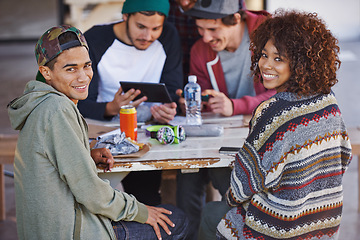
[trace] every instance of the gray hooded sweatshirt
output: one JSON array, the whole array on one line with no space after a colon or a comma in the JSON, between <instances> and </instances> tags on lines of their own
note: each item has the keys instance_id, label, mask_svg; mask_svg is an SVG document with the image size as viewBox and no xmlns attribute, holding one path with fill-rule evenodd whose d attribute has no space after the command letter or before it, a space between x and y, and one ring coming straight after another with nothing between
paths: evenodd
<instances>
[{"instance_id":1,"label":"gray hooded sweatshirt","mask_svg":"<svg viewBox=\"0 0 360 240\"><path fill-rule=\"evenodd\" d=\"M95 163L91 157L87 132L87 125L74 103L65 95L57 91L49 85L38 81L30 81L26 86L24 94L10 103L7 109L13 129L20 130L15 155L14 169L15 177L16 211L18 234L19 239L107 239L116 239L110 220L119 221L119 220L145 222L148 216L146 206L139 202L132 196L113 189L108 182L103 180L98 177Z\"/></svg>"}]
</instances>

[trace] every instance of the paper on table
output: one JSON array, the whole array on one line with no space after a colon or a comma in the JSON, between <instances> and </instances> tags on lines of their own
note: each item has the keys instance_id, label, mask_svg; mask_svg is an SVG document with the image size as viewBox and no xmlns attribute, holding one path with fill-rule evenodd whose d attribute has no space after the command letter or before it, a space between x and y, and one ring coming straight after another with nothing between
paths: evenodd
<instances>
[{"instance_id":1,"label":"paper on table","mask_svg":"<svg viewBox=\"0 0 360 240\"><path fill-rule=\"evenodd\" d=\"M144 144L144 146L137 152L131 154L123 155L119 155L113 156L116 163L117 162L124 161L129 161L125 159L122 158L139 158L146 154L150 150L151 146L151 144L149 143L146 144Z\"/></svg>"}]
</instances>

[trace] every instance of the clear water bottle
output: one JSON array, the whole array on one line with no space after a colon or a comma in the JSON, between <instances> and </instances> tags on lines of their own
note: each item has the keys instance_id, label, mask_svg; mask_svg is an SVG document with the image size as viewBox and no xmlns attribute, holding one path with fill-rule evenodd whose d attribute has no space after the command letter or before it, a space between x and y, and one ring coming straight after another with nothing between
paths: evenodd
<instances>
[{"instance_id":1,"label":"clear water bottle","mask_svg":"<svg viewBox=\"0 0 360 240\"><path fill-rule=\"evenodd\" d=\"M197 77L194 75L190 75L188 78L188 85L187 83L184 89L184 93L186 110L186 124L189 125L200 125L202 124L201 111L201 88L199 84L197 84Z\"/></svg>"}]
</instances>

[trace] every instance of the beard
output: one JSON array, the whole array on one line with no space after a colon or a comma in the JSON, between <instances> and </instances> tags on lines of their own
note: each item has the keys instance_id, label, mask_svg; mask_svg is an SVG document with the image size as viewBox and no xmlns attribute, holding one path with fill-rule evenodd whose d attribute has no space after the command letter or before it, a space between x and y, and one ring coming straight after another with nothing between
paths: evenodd
<instances>
[{"instance_id":1,"label":"beard","mask_svg":"<svg viewBox=\"0 0 360 240\"><path fill-rule=\"evenodd\" d=\"M129 25L127 20L126 23L126 33L129 40L132 46L133 46L138 50L143 51L147 49L148 48L147 46L144 50L144 48L140 48L136 46L135 41L137 40L134 40L130 33L129 29ZM138 39L138 41L141 41L150 42L142 39Z\"/></svg>"}]
</instances>

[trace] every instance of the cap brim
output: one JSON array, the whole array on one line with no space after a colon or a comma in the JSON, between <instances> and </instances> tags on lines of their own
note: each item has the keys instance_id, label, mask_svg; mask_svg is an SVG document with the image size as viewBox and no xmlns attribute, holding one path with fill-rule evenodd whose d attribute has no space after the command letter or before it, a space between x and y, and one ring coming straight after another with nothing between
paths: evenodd
<instances>
[{"instance_id":1,"label":"cap brim","mask_svg":"<svg viewBox=\"0 0 360 240\"><path fill-rule=\"evenodd\" d=\"M184 12L186 15L197 18L208 19L219 19L228 16L227 14L216 13L203 11L195 9L191 9L189 10Z\"/></svg>"}]
</instances>

